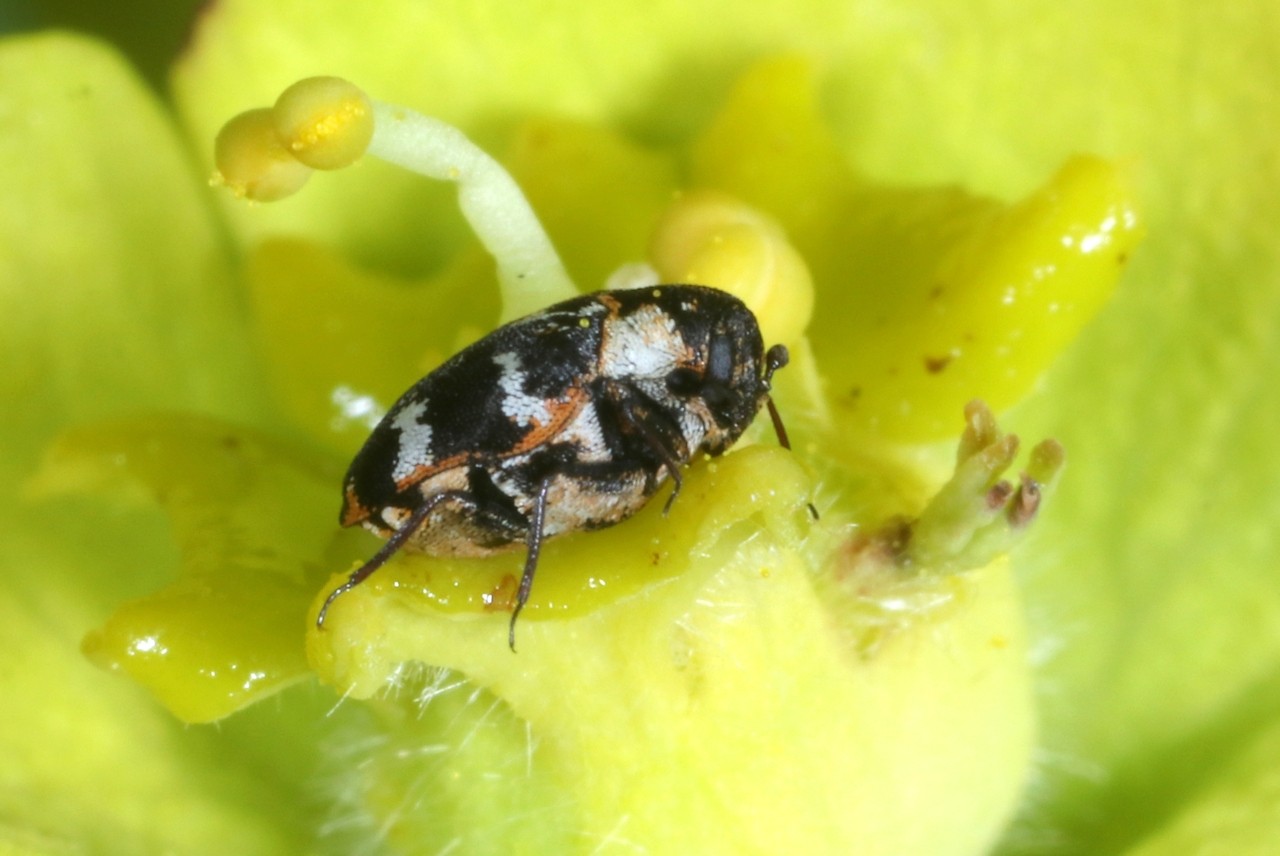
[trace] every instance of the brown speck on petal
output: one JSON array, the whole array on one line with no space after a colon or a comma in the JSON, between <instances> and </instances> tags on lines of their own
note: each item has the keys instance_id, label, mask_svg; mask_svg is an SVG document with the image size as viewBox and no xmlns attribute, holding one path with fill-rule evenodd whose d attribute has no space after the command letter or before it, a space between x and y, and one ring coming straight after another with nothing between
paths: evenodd
<instances>
[{"instance_id":1,"label":"brown speck on petal","mask_svg":"<svg viewBox=\"0 0 1280 856\"><path fill-rule=\"evenodd\" d=\"M940 357L931 357L927 356L923 359L926 370L931 374L938 374L947 368L953 358L950 354Z\"/></svg>"},{"instance_id":2,"label":"brown speck on petal","mask_svg":"<svg viewBox=\"0 0 1280 856\"><path fill-rule=\"evenodd\" d=\"M482 597L484 612L509 612L515 606L518 582L513 574L506 574L496 586Z\"/></svg>"}]
</instances>

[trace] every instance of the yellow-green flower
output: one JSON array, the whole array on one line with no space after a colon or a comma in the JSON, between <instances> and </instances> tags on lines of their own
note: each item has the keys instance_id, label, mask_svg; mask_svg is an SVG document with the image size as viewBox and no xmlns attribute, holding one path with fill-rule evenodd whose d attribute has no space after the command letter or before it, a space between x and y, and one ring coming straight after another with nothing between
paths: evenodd
<instances>
[{"instance_id":1,"label":"yellow-green flower","mask_svg":"<svg viewBox=\"0 0 1280 856\"><path fill-rule=\"evenodd\" d=\"M224 3L205 14L172 79L180 133L109 51L69 36L38 36L0 44L3 309L7 564L0 610L5 646L3 835L17 852L292 852L386 842L391 850L834 852L1114 851L1269 850L1280 837L1273 779L1280 586L1272 579L1277 472L1266 365L1275 362L1275 211L1275 14L1134 8L913 7L597 4L582 10L393 2L371 13L333 4ZM796 412L796 456L758 444L689 473L689 507L550 545L517 659L503 646L502 615L474 616L501 570L403 561L348 597L327 639L312 632L312 665L341 691L367 697L393 672L401 690L361 704L306 681L211 728L183 728L147 696L80 660L79 638L101 663L122 666L185 718L210 719L305 676L306 611L331 577L371 550L367 537L332 538L341 468L370 416L440 358L493 324L500 310L490 263L470 240L450 193L373 163L315 178L295 199L253 208L212 196L203 181L209 143L225 119L312 73L342 73L376 95L454 121L511 166L580 286L597 287L619 264L640 259L675 190L707 186L775 222L814 277L812 348L779 378L779 402ZM971 383L1026 435L1060 437L1073 465L1033 536L1007 567L904 582L865 557L881 541L840 528L922 510L941 481ZM1024 399L1030 384L1104 297L1130 225L1121 173L1078 150L1127 160L1151 234L1117 297ZM1074 306L1014 293L1015 315L1002 315L999 285L1018 269L1073 287ZM108 506L83 488L159 501ZM603 593L588 587L602 555L614 574ZM932 189L952 182L1017 204ZM461 671L398 668L405 655ZM945 533L946 501L920 527ZM815 525L802 512L810 496L828 513Z\"/></svg>"}]
</instances>

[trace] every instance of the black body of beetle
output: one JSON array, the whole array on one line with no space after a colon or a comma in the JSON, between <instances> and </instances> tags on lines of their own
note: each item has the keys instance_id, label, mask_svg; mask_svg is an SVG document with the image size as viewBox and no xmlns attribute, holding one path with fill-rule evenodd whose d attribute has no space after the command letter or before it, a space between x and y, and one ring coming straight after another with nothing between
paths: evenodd
<instances>
[{"instance_id":1,"label":"black body of beetle","mask_svg":"<svg viewBox=\"0 0 1280 856\"><path fill-rule=\"evenodd\" d=\"M348 469L340 522L345 526L360 524L389 540L379 552L330 595L316 619L321 626L332 600L367 577L401 547L436 555L479 556L526 544L528 553L508 633L513 651L515 620L528 597L542 540L560 533L612 525L637 512L669 477L675 483L667 508L680 489L680 468L701 452L719 455L735 442L767 402L781 443L787 445L786 434L768 395L772 373L787 363L787 350L779 344L765 353L756 317L739 299L721 290L695 285L664 285L659 287L599 292L568 300L503 326L455 355L408 390L379 423Z\"/></svg>"}]
</instances>

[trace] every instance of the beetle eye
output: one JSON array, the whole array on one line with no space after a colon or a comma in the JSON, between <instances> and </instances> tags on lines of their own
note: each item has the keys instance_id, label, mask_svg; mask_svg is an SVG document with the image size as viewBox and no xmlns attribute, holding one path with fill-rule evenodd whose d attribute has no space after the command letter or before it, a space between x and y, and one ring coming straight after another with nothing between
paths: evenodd
<instances>
[{"instance_id":1,"label":"beetle eye","mask_svg":"<svg viewBox=\"0 0 1280 856\"><path fill-rule=\"evenodd\" d=\"M670 372L667 377L667 386L671 393L680 397L689 397L699 393L702 388L702 377L697 371L682 366Z\"/></svg>"},{"instance_id":2,"label":"beetle eye","mask_svg":"<svg viewBox=\"0 0 1280 856\"><path fill-rule=\"evenodd\" d=\"M709 343L707 363L707 375L709 379L726 383L731 381L735 364L733 343L729 336L721 334L713 337Z\"/></svg>"}]
</instances>

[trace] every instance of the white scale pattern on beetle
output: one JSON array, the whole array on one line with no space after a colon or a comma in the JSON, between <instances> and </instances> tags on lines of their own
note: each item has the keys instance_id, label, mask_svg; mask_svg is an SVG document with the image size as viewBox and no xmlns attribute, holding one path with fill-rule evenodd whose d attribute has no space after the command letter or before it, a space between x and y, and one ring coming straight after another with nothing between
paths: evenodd
<instances>
[{"instance_id":1,"label":"white scale pattern on beetle","mask_svg":"<svg viewBox=\"0 0 1280 856\"><path fill-rule=\"evenodd\" d=\"M564 429L563 440L576 444L578 457L584 461L598 462L611 460L611 455L606 446L595 403L588 401Z\"/></svg>"},{"instance_id":2,"label":"white scale pattern on beetle","mask_svg":"<svg viewBox=\"0 0 1280 856\"><path fill-rule=\"evenodd\" d=\"M680 429L691 453L702 445L707 439L709 434L714 428L714 424L704 406L696 402L682 409L679 419Z\"/></svg>"},{"instance_id":3,"label":"white scale pattern on beetle","mask_svg":"<svg viewBox=\"0 0 1280 856\"><path fill-rule=\"evenodd\" d=\"M513 420L518 427L527 428L533 423L544 425L550 421L550 413L544 400L540 397L528 394L524 389L525 377L519 355L509 352L494 355L494 361L502 370L498 380L498 384L503 393L502 408L504 415Z\"/></svg>"},{"instance_id":4,"label":"white scale pattern on beetle","mask_svg":"<svg viewBox=\"0 0 1280 856\"><path fill-rule=\"evenodd\" d=\"M422 421L427 409L427 402L421 401L409 405L396 414L391 424L400 431L399 442L399 450L391 477L398 482L410 476L421 466L429 465L432 460L431 446L432 434L432 426Z\"/></svg>"},{"instance_id":5,"label":"white scale pattern on beetle","mask_svg":"<svg viewBox=\"0 0 1280 856\"><path fill-rule=\"evenodd\" d=\"M405 508L389 505L383 509L380 515L385 524L394 530L398 530L411 514L410 510ZM367 521L365 524L366 528L378 535L379 533L378 528Z\"/></svg>"},{"instance_id":6,"label":"white scale pattern on beetle","mask_svg":"<svg viewBox=\"0 0 1280 856\"><path fill-rule=\"evenodd\" d=\"M629 377L652 378L663 377L677 365L685 353L684 343L676 330L674 320L658 307L646 307L622 319L609 322L604 347L600 357L600 374L620 378Z\"/></svg>"}]
</instances>

